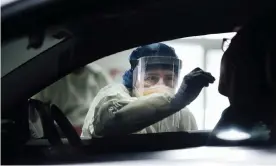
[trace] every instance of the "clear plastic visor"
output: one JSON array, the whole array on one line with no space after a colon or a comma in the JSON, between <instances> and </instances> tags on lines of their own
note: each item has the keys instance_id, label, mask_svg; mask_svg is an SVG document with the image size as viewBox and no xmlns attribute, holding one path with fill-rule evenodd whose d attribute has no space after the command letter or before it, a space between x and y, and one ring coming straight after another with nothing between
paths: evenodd
<instances>
[{"instance_id":1,"label":"clear plastic visor","mask_svg":"<svg viewBox=\"0 0 276 166\"><path fill-rule=\"evenodd\" d=\"M150 95L148 94L157 93L175 93L177 87L181 65L181 60L173 57L155 56L151 56L149 57L143 57L139 59L138 59L136 67L134 68L133 83L134 90L136 95L141 96Z\"/></svg>"}]
</instances>

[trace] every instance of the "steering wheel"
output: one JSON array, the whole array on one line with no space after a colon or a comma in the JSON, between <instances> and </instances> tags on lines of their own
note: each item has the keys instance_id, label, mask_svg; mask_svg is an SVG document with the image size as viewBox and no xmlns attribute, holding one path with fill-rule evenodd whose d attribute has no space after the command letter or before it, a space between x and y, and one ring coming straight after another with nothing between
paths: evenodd
<instances>
[{"instance_id":1,"label":"steering wheel","mask_svg":"<svg viewBox=\"0 0 276 166\"><path fill-rule=\"evenodd\" d=\"M41 119L43 131L45 136L49 141L52 145L56 146L63 145L63 143L59 134L56 126L54 122L55 121L60 128L61 130L68 140L69 144L73 146L81 146L82 144L81 140L78 134L72 125L63 113L56 105L44 103L38 100L30 99L29 104L31 111L37 111Z\"/></svg>"},{"instance_id":2,"label":"steering wheel","mask_svg":"<svg viewBox=\"0 0 276 166\"><path fill-rule=\"evenodd\" d=\"M70 144L74 146L80 146L82 145L81 140L78 134L73 126L67 118L63 113L57 106L53 104L50 109L51 109L51 113L53 118L56 122L60 128L61 130L67 138Z\"/></svg>"}]
</instances>

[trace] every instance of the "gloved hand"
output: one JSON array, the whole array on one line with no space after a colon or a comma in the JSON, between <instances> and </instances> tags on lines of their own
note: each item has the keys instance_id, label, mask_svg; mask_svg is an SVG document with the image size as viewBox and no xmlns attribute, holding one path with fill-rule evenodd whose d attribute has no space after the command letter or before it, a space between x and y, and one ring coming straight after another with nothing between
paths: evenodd
<instances>
[{"instance_id":1,"label":"gloved hand","mask_svg":"<svg viewBox=\"0 0 276 166\"><path fill-rule=\"evenodd\" d=\"M188 105L195 100L201 91L203 87L208 87L211 82L212 84L215 80L215 79L210 73L206 72L199 68L195 68L195 69L185 76L180 87L178 91L172 100L171 103L173 107L178 107L176 108L181 109Z\"/></svg>"}]
</instances>

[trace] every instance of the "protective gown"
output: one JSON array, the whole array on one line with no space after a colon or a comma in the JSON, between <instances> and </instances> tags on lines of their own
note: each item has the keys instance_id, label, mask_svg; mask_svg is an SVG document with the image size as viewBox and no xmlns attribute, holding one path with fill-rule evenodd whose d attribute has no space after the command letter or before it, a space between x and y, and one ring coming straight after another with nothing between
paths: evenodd
<instances>
[{"instance_id":1,"label":"protective gown","mask_svg":"<svg viewBox=\"0 0 276 166\"><path fill-rule=\"evenodd\" d=\"M139 134L152 133L197 130L197 127L195 119L191 112L186 108L181 109L180 111L172 109L170 102L172 98L171 94L161 93L157 93L146 96L138 97L133 97L130 91L122 84L112 84L102 88L93 101L84 122L82 130L82 137L99 137L113 135L117 135L135 133Z\"/></svg>"},{"instance_id":2,"label":"protective gown","mask_svg":"<svg viewBox=\"0 0 276 166\"><path fill-rule=\"evenodd\" d=\"M105 72L101 67L95 64L90 64L66 76L43 90L31 98L45 102L57 105L63 112L70 121L73 126L82 126L87 113L89 109L90 105L94 98L100 90L111 82L111 78Z\"/></svg>"}]
</instances>

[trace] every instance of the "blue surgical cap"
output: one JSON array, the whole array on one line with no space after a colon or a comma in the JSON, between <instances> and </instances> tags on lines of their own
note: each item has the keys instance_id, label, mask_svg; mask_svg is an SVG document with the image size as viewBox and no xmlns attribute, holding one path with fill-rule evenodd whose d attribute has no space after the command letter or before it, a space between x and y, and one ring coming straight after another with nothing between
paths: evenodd
<instances>
[{"instance_id":1,"label":"blue surgical cap","mask_svg":"<svg viewBox=\"0 0 276 166\"><path fill-rule=\"evenodd\" d=\"M142 57L151 56L168 56L177 58L177 56L174 49L171 47L165 44L161 43L153 43L155 44L151 44L139 47L136 49L130 54L129 61L137 60ZM135 66L134 67L132 63L131 69L128 70L124 73L123 78L123 83L127 88L132 89L133 83L133 70Z\"/></svg>"}]
</instances>

